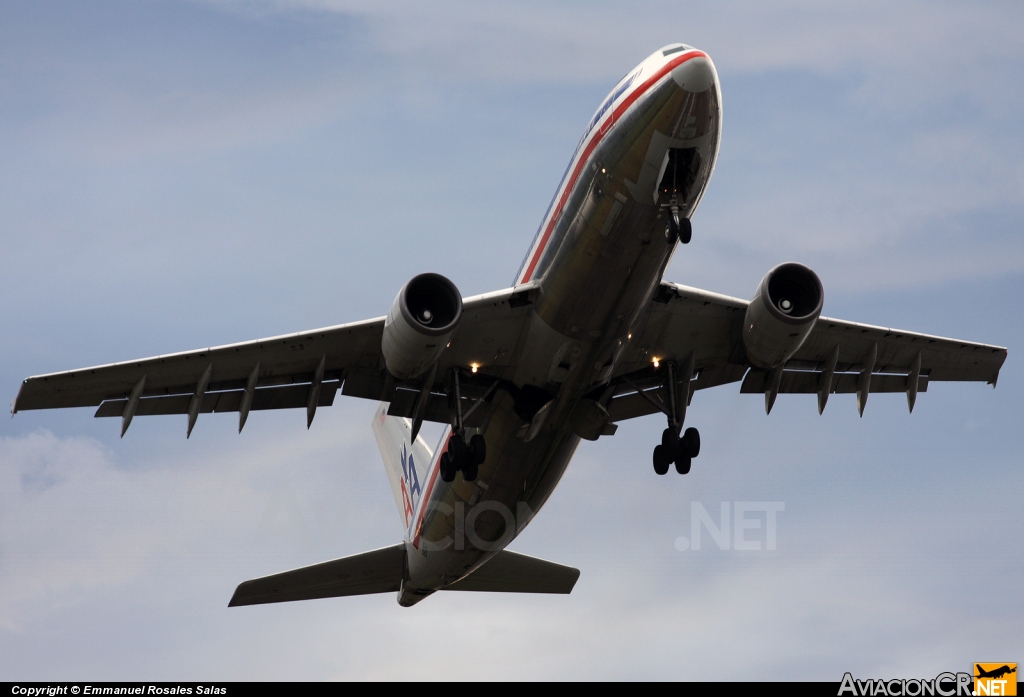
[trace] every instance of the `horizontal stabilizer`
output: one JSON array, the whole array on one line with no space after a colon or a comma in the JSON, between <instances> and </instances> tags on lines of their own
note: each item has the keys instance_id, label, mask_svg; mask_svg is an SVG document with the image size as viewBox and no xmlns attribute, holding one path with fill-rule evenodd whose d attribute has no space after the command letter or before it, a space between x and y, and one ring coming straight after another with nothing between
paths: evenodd
<instances>
[{"instance_id":1,"label":"horizontal stabilizer","mask_svg":"<svg viewBox=\"0 0 1024 697\"><path fill-rule=\"evenodd\" d=\"M470 575L444 588L444 590L457 591L508 592L570 594L580 575L578 569L510 551L504 550L498 553Z\"/></svg>"},{"instance_id":2,"label":"horizontal stabilizer","mask_svg":"<svg viewBox=\"0 0 1024 697\"><path fill-rule=\"evenodd\" d=\"M243 582L237 588L228 606L238 606L389 592L396 592L400 589L404 571L406 550L404 543Z\"/></svg>"}]
</instances>

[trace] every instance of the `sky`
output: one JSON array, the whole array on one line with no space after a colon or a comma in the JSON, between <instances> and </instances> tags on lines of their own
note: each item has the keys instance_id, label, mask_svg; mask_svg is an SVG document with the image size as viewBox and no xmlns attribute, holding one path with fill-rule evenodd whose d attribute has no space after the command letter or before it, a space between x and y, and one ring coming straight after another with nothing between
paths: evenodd
<instances>
[{"instance_id":1,"label":"sky","mask_svg":"<svg viewBox=\"0 0 1024 697\"><path fill-rule=\"evenodd\" d=\"M725 127L717 169L694 220L694 240L676 254L665 279L746 298L773 265L792 259L812 266L824 282L826 315L1010 347L998 385L933 383L909 416L903 395L873 395L861 419L851 395L834 395L820 417L813 397L783 394L768 417L761 398L728 385L696 393L686 419L702 433L702 452L689 475L655 476L649 458L664 423L654 416L622 424L616 436L582 444L557 491L511 548L582 569L571 596L440 593L407 610L391 594L229 609L226 602L242 580L399 542L402 528L369 425L376 404L340 398L306 430L302 410L253 413L240 436L232 415L204 415L187 441L185 417L137 418L123 441L115 419L92 419L92 409L20 413L0 425L0 680L659 679L756 680L927 677L982 661L1023 661L1024 516L1021 512L1024 374L1017 361L1024 293L1024 7L1017 3L871 2L433 3L312 0L69 2L4 0L0 5L0 386L12 401L26 376L383 316L404 281L425 270L446 274L468 296L510 285L583 128L618 79L660 46L681 41L708 51L720 72ZM780 503L775 550L722 549L705 534L702 549L684 548L698 506L714 517L737 502Z\"/></svg>"}]
</instances>

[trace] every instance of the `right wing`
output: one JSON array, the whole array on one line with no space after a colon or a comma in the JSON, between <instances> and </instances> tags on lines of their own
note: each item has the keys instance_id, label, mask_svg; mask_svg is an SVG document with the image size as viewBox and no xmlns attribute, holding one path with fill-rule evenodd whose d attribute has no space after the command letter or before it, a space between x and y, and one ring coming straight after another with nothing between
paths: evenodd
<instances>
[{"instance_id":1,"label":"right wing","mask_svg":"<svg viewBox=\"0 0 1024 697\"><path fill-rule=\"evenodd\" d=\"M695 390L742 380L742 393L770 393L770 373L752 368L747 358L741 334L748 301L677 284L662 283L649 305L639 331L633 336L612 380L613 395L607 406L609 421L614 422L667 410L669 401L663 365L670 362L679 370L694 356L693 378L686 393L681 389L676 401L685 409ZM781 372L778 393L819 393L819 409L830 393L856 393L862 385L870 392L907 392L913 407L913 397L934 381L979 381L994 385L1007 354L1007 348L857 323L820 316L811 334ZM910 381L917 371L917 390L911 389Z\"/></svg>"},{"instance_id":2,"label":"right wing","mask_svg":"<svg viewBox=\"0 0 1024 697\"><path fill-rule=\"evenodd\" d=\"M371 320L239 343L25 378L12 405L12 414L23 410L97 406L96 416L122 417L122 434L134 415L189 414L189 432L198 413L243 412L240 429L249 410L307 407L307 422L311 422L317 407L331 405L339 388L345 395L392 402L391 415L408 416L420 392L421 384L403 384L388 375L381 352L384 317ZM518 347L534 288L520 286L465 299L463 316L447 350L440 357L437 376L442 385L446 369L486 362L492 381L511 372L511 360ZM430 393L424 415L425 420L449 422L449 406L445 394ZM488 383L481 378L467 381L462 398L468 402L484 394ZM478 410L474 419L480 419L484 410Z\"/></svg>"}]
</instances>

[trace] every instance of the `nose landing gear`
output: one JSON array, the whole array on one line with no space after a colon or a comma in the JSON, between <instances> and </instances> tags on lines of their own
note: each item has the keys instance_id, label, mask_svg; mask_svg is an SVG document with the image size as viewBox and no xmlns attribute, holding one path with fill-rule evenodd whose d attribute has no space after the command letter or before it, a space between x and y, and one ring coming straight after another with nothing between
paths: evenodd
<instances>
[{"instance_id":1,"label":"nose landing gear","mask_svg":"<svg viewBox=\"0 0 1024 697\"><path fill-rule=\"evenodd\" d=\"M673 246L677 240L684 244L688 244L691 240L692 236L692 225L690 219L680 216L678 205L670 205L670 213L665 232L666 241Z\"/></svg>"},{"instance_id":2,"label":"nose landing gear","mask_svg":"<svg viewBox=\"0 0 1024 697\"><path fill-rule=\"evenodd\" d=\"M668 222L665 231L665 239L671 247L678 241L687 244L691 241L692 231L691 221L680 213L680 204L687 200L689 191L699 166L699 156L695 149L682 150L678 149L670 149L666 156L665 170L659 189L660 193L669 195L668 202L660 207L669 211Z\"/></svg>"}]
</instances>

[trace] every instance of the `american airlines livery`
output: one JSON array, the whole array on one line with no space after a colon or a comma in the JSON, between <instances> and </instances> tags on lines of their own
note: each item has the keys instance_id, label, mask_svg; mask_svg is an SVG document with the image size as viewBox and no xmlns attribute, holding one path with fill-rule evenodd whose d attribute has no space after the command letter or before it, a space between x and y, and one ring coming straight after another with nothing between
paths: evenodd
<instances>
[{"instance_id":1,"label":"american airlines livery","mask_svg":"<svg viewBox=\"0 0 1024 697\"><path fill-rule=\"evenodd\" d=\"M780 393L816 394L820 413L833 393L854 393L861 415L871 392L905 393L910 410L932 381L983 381L995 386L1007 349L823 317L823 285L811 268L790 261L768 270L749 302L662 280L677 245L691 242L691 220L714 171L721 136L722 108L718 76L709 55L684 44L672 44L650 55L615 86L589 123L511 287L465 299L449 279L432 272L415 276L400 290L386 317L241 343L31 377L22 384L11 410L96 406L96 417L120 417L122 436L137 415L187 414L187 436L202 412L238 412L240 432L251 409L305 408L308 427L318 407L331 406L338 394L380 401L372 423L405 530L404 542L389 547L243 582L229 603L235 606L394 591L401 606L411 606L437 591L570 593L580 574L577 569L505 550L553 492L580 441L613 436L622 420L660 413L668 420L660 443L653 446L654 473L688 473L701 448L698 430L683 425L694 391L737 382L741 392L763 394L767 413ZM448 425L434 451L419 434L424 420Z\"/></svg>"}]
</instances>

